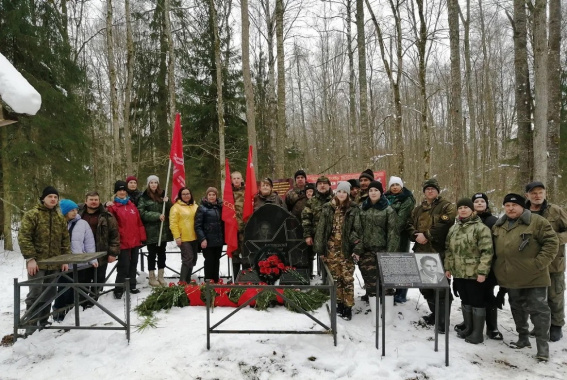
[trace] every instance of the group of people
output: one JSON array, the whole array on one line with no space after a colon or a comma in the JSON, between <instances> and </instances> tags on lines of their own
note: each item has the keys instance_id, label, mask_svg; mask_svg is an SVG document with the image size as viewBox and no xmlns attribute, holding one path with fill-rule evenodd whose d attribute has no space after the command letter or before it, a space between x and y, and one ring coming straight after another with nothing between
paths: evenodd
<instances>
[{"instance_id":1,"label":"group of people","mask_svg":"<svg viewBox=\"0 0 567 380\"><path fill-rule=\"evenodd\" d=\"M547 201L544 183L534 181L526 186L525 196L510 193L503 199L504 213L499 219L490 212L487 194L477 193L454 204L440 196L441 188L434 177L422 183L423 201L417 206L412 192L405 187L402 178L391 176L385 192L381 181L376 181L372 170L367 169L356 179L340 182L333 193L328 177L320 176L314 184L307 183L306 171L298 170L294 176L294 187L287 192L284 201L274 190L270 178L261 179L258 193L254 199L254 210L269 202L284 207L301 221L311 264L317 254L327 265L337 286L338 314L346 320L351 320L354 303L354 269L358 265L365 284L367 302L376 295L378 267L376 252L409 252L412 241L414 253L438 253L444 265L446 279L452 282L453 294L461 299L463 322L455 326L458 336L473 344L483 343L485 323L489 339L503 339L497 325L497 309L503 305L507 292L519 339L510 345L518 348L531 347L529 336L535 336L538 360L549 360L548 342L561 339L564 322L565 246L567 239L567 214L562 208ZM219 281L219 263L224 243L221 200L215 187L209 187L198 206L188 187L181 188L173 205L161 188L157 175L147 177L147 189L139 192L137 177L115 182L113 200L102 205L98 192L88 192L82 205L67 199L59 201L59 193L52 187L44 188L39 204L24 214L19 235L19 241L30 281L41 281L44 276L69 268L38 264L40 260L63 254L106 251L107 255L81 270L80 282L104 283L108 264L117 260L117 284L129 279L130 293L136 293L136 270L140 247L147 245L150 286L163 286L167 242L174 240L181 250L180 281L189 281L199 250L203 250L205 280ZM235 274L251 265L241 254L245 223L242 219L245 185L241 174L233 171L231 178L238 227L239 249L233 253L232 268ZM53 297L55 289L51 288L36 304L43 288L31 287L25 302L29 309L34 303L41 311L37 324L46 325L51 307L43 307L43 301ZM420 289L431 311L423 319L426 324L435 325L435 292L430 289ZM72 293L67 292L55 300L54 310L61 311L72 302ZM440 296L438 332L444 333L445 310L444 293ZM407 289L387 289L398 304L406 301ZM115 287L114 298L122 298L124 288ZM54 321L64 318L64 313L54 313ZM534 328L529 332L528 319L530 315ZM495 285L501 286L498 295L494 295ZM430 273L433 280L439 281L438 274Z\"/></svg>"}]
</instances>

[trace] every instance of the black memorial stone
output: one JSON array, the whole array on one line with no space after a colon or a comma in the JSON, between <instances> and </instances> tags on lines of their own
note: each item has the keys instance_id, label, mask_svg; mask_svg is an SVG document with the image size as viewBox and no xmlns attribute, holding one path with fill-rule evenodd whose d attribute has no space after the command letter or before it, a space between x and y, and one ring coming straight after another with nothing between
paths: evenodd
<instances>
[{"instance_id":1,"label":"black memorial stone","mask_svg":"<svg viewBox=\"0 0 567 380\"><path fill-rule=\"evenodd\" d=\"M244 231L243 258L249 262L253 267L256 253L261 249L267 246L272 247L283 253L285 259L284 264L299 268L309 268L309 259L307 250L307 246L303 237L303 232L300 221L285 209L281 207L271 204L266 204L254 212L248 221Z\"/></svg>"}]
</instances>

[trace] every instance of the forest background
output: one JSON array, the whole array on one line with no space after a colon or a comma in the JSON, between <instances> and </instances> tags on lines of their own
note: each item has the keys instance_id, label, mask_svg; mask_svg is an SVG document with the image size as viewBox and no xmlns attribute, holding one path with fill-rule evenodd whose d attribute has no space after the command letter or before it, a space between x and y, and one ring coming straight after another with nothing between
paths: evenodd
<instances>
[{"instance_id":1,"label":"forest background","mask_svg":"<svg viewBox=\"0 0 567 380\"><path fill-rule=\"evenodd\" d=\"M547 183L549 200L564 206L567 202L567 179L563 175L567 154L567 117L566 6L559 0L54 0L0 0L0 51L42 95L43 105L36 116L17 115L5 104L0 103L5 118L19 121L0 129L0 219L5 237L10 236L24 210L34 205L44 185L55 185L63 197L82 202L86 190L99 190L103 199L110 199L114 181L135 174L142 190L148 175L157 174L165 184L174 114L181 113L187 183L199 199L208 185L221 187L225 157L229 158L232 170L245 171L248 144L254 147L257 177L287 178L302 167L308 174L358 172L370 168L401 177L419 200L422 180L436 176L450 201L480 191L487 192L496 211L505 192L523 192L523 184L535 179ZM8 237L4 249L13 249Z\"/></svg>"}]
</instances>

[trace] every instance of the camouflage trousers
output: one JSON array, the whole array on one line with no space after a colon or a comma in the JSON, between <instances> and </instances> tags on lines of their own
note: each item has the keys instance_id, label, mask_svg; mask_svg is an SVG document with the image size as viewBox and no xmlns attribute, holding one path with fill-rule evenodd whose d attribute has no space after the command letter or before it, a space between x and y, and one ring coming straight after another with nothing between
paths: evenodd
<instances>
[{"instance_id":1,"label":"camouflage trousers","mask_svg":"<svg viewBox=\"0 0 567 380\"><path fill-rule=\"evenodd\" d=\"M369 251L361 254L359 258L358 265L365 284L366 294L370 297L376 297L376 286L378 274L378 263L376 255L374 252Z\"/></svg>"},{"instance_id":2,"label":"camouflage trousers","mask_svg":"<svg viewBox=\"0 0 567 380\"><path fill-rule=\"evenodd\" d=\"M551 313L551 325L558 326L563 326L565 323L565 295L564 297L565 289L565 272L560 272L558 273L550 273L551 281L551 285L548 289L548 303Z\"/></svg>"},{"instance_id":3,"label":"camouflage trousers","mask_svg":"<svg viewBox=\"0 0 567 380\"><path fill-rule=\"evenodd\" d=\"M337 288L337 302L342 303L348 307L354 306L354 263L352 259L346 257L340 252L334 252L330 251L326 256L321 256L322 261L327 264Z\"/></svg>"},{"instance_id":4,"label":"camouflage trousers","mask_svg":"<svg viewBox=\"0 0 567 380\"><path fill-rule=\"evenodd\" d=\"M547 346L549 339L549 334L551 315L547 298L547 287L535 287L537 288L509 289L508 295L512 314L520 340L524 339L527 340L529 335L529 329L528 318L530 318L534 326L534 332L538 346L538 351L540 345Z\"/></svg>"}]
</instances>

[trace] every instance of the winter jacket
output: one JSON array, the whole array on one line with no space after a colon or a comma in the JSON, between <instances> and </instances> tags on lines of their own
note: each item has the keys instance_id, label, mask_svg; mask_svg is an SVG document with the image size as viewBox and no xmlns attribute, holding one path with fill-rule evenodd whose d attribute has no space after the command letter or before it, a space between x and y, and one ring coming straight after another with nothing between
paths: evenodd
<instances>
[{"instance_id":1,"label":"winter jacket","mask_svg":"<svg viewBox=\"0 0 567 380\"><path fill-rule=\"evenodd\" d=\"M108 207L108 211L116 218L120 237L120 249L123 250L135 248L142 246L144 241L146 241L146 231L143 224L138 210L134 204L129 200L127 204L124 205L116 201L114 201L113 205Z\"/></svg>"},{"instance_id":2,"label":"winter jacket","mask_svg":"<svg viewBox=\"0 0 567 380\"><path fill-rule=\"evenodd\" d=\"M98 221L94 237L95 239L96 251L99 252L106 251L107 255L99 259L99 264L104 264L108 263L108 256L112 256L117 257L120 253L120 237L118 225L116 218L101 205L99 206ZM84 205L79 208L79 214L84 220L84 216L87 212L87 209Z\"/></svg>"},{"instance_id":3,"label":"winter jacket","mask_svg":"<svg viewBox=\"0 0 567 380\"><path fill-rule=\"evenodd\" d=\"M189 242L197 240L197 236L195 230L195 217L197 212L198 206L196 203L188 204L179 199L171 208L169 218L170 229L174 239L181 238L181 242Z\"/></svg>"},{"instance_id":4,"label":"winter jacket","mask_svg":"<svg viewBox=\"0 0 567 380\"><path fill-rule=\"evenodd\" d=\"M18 236L18 242L23 256L26 260L34 258L38 264L39 268L43 270L59 270L61 266L55 265L43 265L38 262L50 258L71 253L70 244L70 240L66 221L59 210L58 206L51 209L47 208L42 202L30 210L25 213L22 219L20 229Z\"/></svg>"},{"instance_id":5,"label":"winter jacket","mask_svg":"<svg viewBox=\"0 0 567 380\"><path fill-rule=\"evenodd\" d=\"M137 206L140 198L142 196L142 192L139 190L133 190L133 191L128 189L127 192L130 199L134 204L135 205Z\"/></svg>"},{"instance_id":6,"label":"winter jacket","mask_svg":"<svg viewBox=\"0 0 567 380\"><path fill-rule=\"evenodd\" d=\"M163 213L164 201L157 202L152 199L146 190L139 199L137 206L141 219L146 230L146 244L158 244L161 229L161 243L173 240L169 226L169 215L172 204L169 200L165 203L165 218L162 229L161 224L160 217ZM161 196L162 198L165 194L165 190Z\"/></svg>"},{"instance_id":7,"label":"winter jacket","mask_svg":"<svg viewBox=\"0 0 567 380\"><path fill-rule=\"evenodd\" d=\"M560 207L554 204L550 204L545 200L539 212L530 211L539 215L549 221L559 240L559 248L558 253L554 260L549 267L549 273L557 273L564 272L566 268L565 251L565 245L567 242L567 213ZM528 200L526 207L529 209L531 204Z\"/></svg>"},{"instance_id":8,"label":"winter jacket","mask_svg":"<svg viewBox=\"0 0 567 380\"><path fill-rule=\"evenodd\" d=\"M95 239L89 224L81 218L81 216L77 214L74 219L67 221L67 227L70 233L71 245L71 252L76 254L89 253L96 253L96 248ZM88 263L78 264L78 269L93 264L98 261L95 259Z\"/></svg>"},{"instance_id":9,"label":"winter jacket","mask_svg":"<svg viewBox=\"0 0 567 380\"><path fill-rule=\"evenodd\" d=\"M483 212L478 214L484 224L490 229L492 229L492 228L498 219L497 217L492 214L488 208Z\"/></svg>"},{"instance_id":10,"label":"winter jacket","mask_svg":"<svg viewBox=\"0 0 567 380\"><path fill-rule=\"evenodd\" d=\"M238 223L238 231L243 233L245 225L243 218L243 210L245 190L245 184L241 184L243 185L237 189L233 186L232 186L234 201L234 206L236 214L236 218Z\"/></svg>"},{"instance_id":11,"label":"winter jacket","mask_svg":"<svg viewBox=\"0 0 567 380\"><path fill-rule=\"evenodd\" d=\"M274 204L283 208L285 208L284 202L283 201L280 196L276 192L272 192L269 196L264 196L259 193L256 194L254 198L254 206L253 210L255 211L265 204Z\"/></svg>"},{"instance_id":12,"label":"winter jacket","mask_svg":"<svg viewBox=\"0 0 567 380\"><path fill-rule=\"evenodd\" d=\"M301 221L301 214L306 205L308 200L306 196L305 188L302 190L296 187L292 188L286 194L285 201L288 211L292 213L297 219Z\"/></svg>"},{"instance_id":13,"label":"winter jacket","mask_svg":"<svg viewBox=\"0 0 567 380\"><path fill-rule=\"evenodd\" d=\"M401 192L397 194L392 194L389 190L384 194L388 200L391 206L397 214L397 225L400 236L400 241L399 248L395 251L402 252L408 252L410 245L410 237L407 228L411 213L415 206L416 201L411 191L404 187L403 187Z\"/></svg>"},{"instance_id":14,"label":"winter jacket","mask_svg":"<svg viewBox=\"0 0 567 380\"><path fill-rule=\"evenodd\" d=\"M399 245L398 217L395 211L389 205L388 201L385 196L383 196L373 205L368 197L361 206L361 211L360 215L362 230L362 240L364 247L364 251L369 252L397 252Z\"/></svg>"},{"instance_id":15,"label":"winter jacket","mask_svg":"<svg viewBox=\"0 0 567 380\"><path fill-rule=\"evenodd\" d=\"M419 233L423 233L428 241L426 244L414 243L413 252L423 252L425 253L436 252L440 254L441 259L444 259L445 244L448 231L454 223L456 215L456 210L455 205L439 196L430 204L425 200L412 211L408 224L408 231L411 241L415 241L415 234Z\"/></svg>"},{"instance_id":16,"label":"winter jacket","mask_svg":"<svg viewBox=\"0 0 567 380\"><path fill-rule=\"evenodd\" d=\"M224 226L222 220L222 200L218 198L215 204L210 202L205 198L203 198L200 205L197 210L195 218L195 230L199 243L207 239L207 247L218 247L224 245Z\"/></svg>"},{"instance_id":17,"label":"winter jacket","mask_svg":"<svg viewBox=\"0 0 567 380\"><path fill-rule=\"evenodd\" d=\"M326 193L320 193L319 191L315 191L313 197L306 202L306 205L302 212L302 223L304 239L309 237L314 238L317 226L322 208L324 204L330 201L333 197L332 191L330 190Z\"/></svg>"},{"instance_id":18,"label":"winter jacket","mask_svg":"<svg viewBox=\"0 0 567 380\"><path fill-rule=\"evenodd\" d=\"M350 258L353 253L359 255L363 253L363 246L361 238L362 234L362 230L360 218L360 208L353 202L347 200L349 204L345 212L344 223L341 230L341 250L346 257ZM337 206L334 199L329 202L325 203L322 207L317 225L314 241L314 252L323 255L327 255L327 243L331 237L333 226L333 219Z\"/></svg>"},{"instance_id":19,"label":"winter jacket","mask_svg":"<svg viewBox=\"0 0 567 380\"><path fill-rule=\"evenodd\" d=\"M499 285L506 288L529 288L550 286L549 266L557 254L559 241L550 223L544 218L525 209L523 213L511 226L506 215L499 218L492 230L495 247L495 259L494 270Z\"/></svg>"},{"instance_id":20,"label":"winter jacket","mask_svg":"<svg viewBox=\"0 0 567 380\"><path fill-rule=\"evenodd\" d=\"M445 270L450 272L454 278L469 279L477 279L478 275L482 275L487 276L490 272L493 256L493 246L491 230L484 224L478 215L474 214L470 217L462 220L457 218L456 223L451 227L447 236L444 264Z\"/></svg>"}]
</instances>

